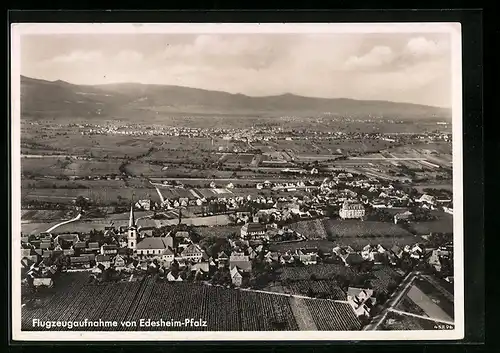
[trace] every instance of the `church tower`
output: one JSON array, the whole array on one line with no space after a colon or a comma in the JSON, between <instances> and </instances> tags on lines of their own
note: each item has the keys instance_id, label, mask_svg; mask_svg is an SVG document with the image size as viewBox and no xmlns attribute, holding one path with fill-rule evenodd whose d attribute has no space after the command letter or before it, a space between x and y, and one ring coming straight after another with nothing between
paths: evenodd
<instances>
[{"instance_id":1,"label":"church tower","mask_svg":"<svg viewBox=\"0 0 500 353\"><path fill-rule=\"evenodd\" d=\"M135 221L134 213L133 208L133 202L131 205L130 212L128 230L128 248L135 251L137 247L137 229Z\"/></svg>"}]
</instances>

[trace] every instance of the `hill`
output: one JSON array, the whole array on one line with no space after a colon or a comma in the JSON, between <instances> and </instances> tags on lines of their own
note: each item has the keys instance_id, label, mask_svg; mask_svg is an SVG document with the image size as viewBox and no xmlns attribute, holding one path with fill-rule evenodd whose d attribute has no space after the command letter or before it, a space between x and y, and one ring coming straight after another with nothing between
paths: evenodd
<instances>
[{"instance_id":1,"label":"hill","mask_svg":"<svg viewBox=\"0 0 500 353\"><path fill-rule=\"evenodd\" d=\"M269 115L273 116L280 115L311 116L325 115L357 118L378 117L406 120L433 119L448 119L452 116L449 109L405 103L359 100L340 98L315 98L286 94L275 96L257 97L178 86L129 83L98 85L93 86L72 84L64 81L47 81L21 76L21 113L26 116L55 117L61 116L70 117L114 117L127 118L139 114L143 116L165 114L216 114L241 116Z\"/></svg>"}]
</instances>

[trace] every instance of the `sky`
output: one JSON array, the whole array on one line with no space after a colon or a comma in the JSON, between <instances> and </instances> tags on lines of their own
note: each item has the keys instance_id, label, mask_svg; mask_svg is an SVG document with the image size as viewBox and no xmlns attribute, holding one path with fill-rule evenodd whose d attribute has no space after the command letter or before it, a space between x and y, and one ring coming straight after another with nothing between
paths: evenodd
<instances>
[{"instance_id":1,"label":"sky","mask_svg":"<svg viewBox=\"0 0 500 353\"><path fill-rule=\"evenodd\" d=\"M237 93L253 96L278 95L288 93L311 97L344 98L396 101L445 107L451 107L451 55L449 34L417 33L369 34L364 33L306 34L166 34L57 34L23 35L21 41L21 75L53 81L62 80L77 84L100 84L126 82L175 85Z\"/></svg>"}]
</instances>

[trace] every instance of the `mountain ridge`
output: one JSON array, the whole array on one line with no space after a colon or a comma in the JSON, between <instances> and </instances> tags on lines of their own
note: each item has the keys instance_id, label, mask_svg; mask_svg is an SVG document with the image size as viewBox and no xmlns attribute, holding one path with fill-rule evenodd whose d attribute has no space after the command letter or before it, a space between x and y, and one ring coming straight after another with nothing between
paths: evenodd
<instances>
[{"instance_id":1,"label":"mountain ridge","mask_svg":"<svg viewBox=\"0 0 500 353\"><path fill-rule=\"evenodd\" d=\"M242 94L171 85L132 83L115 83L95 85L79 85L61 80L49 81L25 76L21 76L21 113L27 115L42 115L108 116L149 111L157 114L180 113L196 113L255 114L263 113L270 114L291 114L304 115L327 114L348 117L372 117L408 119L451 119L451 109L410 103L375 100L364 100L345 98L308 97L289 93L265 96L250 96Z\"/></svg>"}]
</instances>

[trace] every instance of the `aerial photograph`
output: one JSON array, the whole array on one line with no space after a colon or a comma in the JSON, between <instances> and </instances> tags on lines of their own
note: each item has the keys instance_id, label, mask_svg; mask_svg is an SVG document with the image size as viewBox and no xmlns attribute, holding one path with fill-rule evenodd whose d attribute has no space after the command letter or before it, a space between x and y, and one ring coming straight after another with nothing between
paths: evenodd
<instances>
[{"instance_id":1,"label":"aerial photograph","mask_svg":"<svg viewBox=\"0 0 500 353\"><path fill-rule=\"evenodd\" d=\"M115 33L23 34L20 43L20 111L21 233L14 236L21 255L14 265L20 267L21 331L388 331L455 330L453 213L452 92L451 38L449 33L393 33Z\"/></svg>"}]
</instances>

